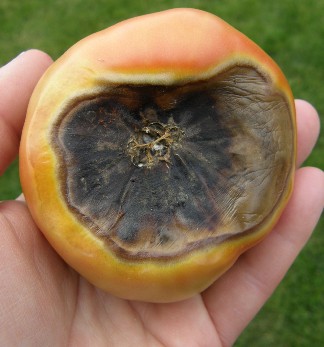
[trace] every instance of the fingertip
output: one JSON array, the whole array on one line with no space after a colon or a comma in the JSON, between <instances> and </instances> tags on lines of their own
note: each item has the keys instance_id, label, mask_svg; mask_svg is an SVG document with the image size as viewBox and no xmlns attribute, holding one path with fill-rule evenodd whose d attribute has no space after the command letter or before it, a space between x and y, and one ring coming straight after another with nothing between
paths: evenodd
<instances>
[{"instance_id":1,"label":"fingertip","mask_svg":"<svg viewBox=\"0 0 324 347\"><path fill-rule=\"evenodd\" d=\"M292 239L297 246L296 248L302 248L314 229L319 219L324 207L324 172L318 168L312 167L303 167L296 171L294 190L289 202L280 219L279 222L275 228L276 232L287 235L290 233ZM291 232L291 226L293 226L294 233Z\"/></svg>"},{"instance_id":2,"label":"fingertip","mask_svg":"<svg viewBox=\"0 0 324 347\"><path fill-rule=\"evenodd\" d=\"M318 113L314 106L308 102L304 100L295 100L296 108L297 134L298 147L297 160L297 166L300 166L310 154L319 136L320 128L320 121Z\"/></svg>"},{"instance_id":3,"label":"fingertip","mask_svg":"<svg viewBox=\"0 0 324 347\"><path fill-rule=\"evenodd\" d=\"M295 102L296 107L302 109L308 113L313 113L317 116L318 116L316 108L309 102L305 100L301 99L296 99Z\"/></svg>"},{"instance_id":4,"label":"fingertip","mask_svg":"<svg viewBox=\"0 0 324 347\"><path fill-rule=\"evenodd\" d=\"M20 53L6 64L4 66L0 67L0 75L1 79L6 77L10 74L19 66L23 63L27 61L37 62L37 63L40 67L40 69L46 68L51 65L53 61L51 57L46 53L40 50L36 49L29 49Z\"/></svg>"},{"instance_id":5,"label":"fingertip","mask_svg":"<svg viewBox=\"0 0 324 347\"><path fill-rule=\"evenodd\" d=\"M301 180L304 184L304 190L301 190L301 196L303 193L303 191L312 196L312 200L314 203L314 209L319 209L319 215L324 207L324 173L321 169L314 167L304 167L296 171L296 183L299 183Z\"/></svg>"},{"instance_id":6,"label":"fingertip","mask_svg":"<svg viewBox=\"0 0 324 347\"><path fill-rule=\"evenodd\" d=\"M0 146L1 150L0 163L0 175L4 171L17 154L19 145L20 137L25 118L28 103L32 93L38 81L45 71L52 63L52 59L45 53L39 50L31 49L20 54L0 69L0 87L1 91L0 100Z\"/></svg>"},{"instance_id":7,"label":"fingertip","mask_svg":"<svg viewBox=\"0 0 324 347\"><path fill-rule=\"evenodd\" d=\"M18 57L26 58L31 59L37 60L37 61L42 63L45 66L49 66L53 63L53 59L45 52L37 49L31 49L21 53Z\"/></svg>"}]
</instances>

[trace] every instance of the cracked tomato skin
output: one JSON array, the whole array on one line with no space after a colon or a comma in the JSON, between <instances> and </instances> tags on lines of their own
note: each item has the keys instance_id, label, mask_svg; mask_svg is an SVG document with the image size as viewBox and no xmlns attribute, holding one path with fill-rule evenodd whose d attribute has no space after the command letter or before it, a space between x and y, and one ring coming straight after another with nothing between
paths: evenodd
<instances>
[{"instance_id":1,"label":"cracked tomato skin","mask_svg":"<svg viewBox=\"0 0 324 347\"><path fill-rule=\"evenodd\" d=\"M65 261L93 284L110 293L126 299L154 302L170 302L184 299L204 290L233 265L239 255L263 239L276 223L289 199L293 185L296 150L296 128L293 96L285 77L274 61L252 41L215 15L192 9L173 9L127 20L87 37L74 45L48 69L36 87L29 104L20 150L20 173L23 192L33 218L50 243Z\"/></svg>"}]
</instances>

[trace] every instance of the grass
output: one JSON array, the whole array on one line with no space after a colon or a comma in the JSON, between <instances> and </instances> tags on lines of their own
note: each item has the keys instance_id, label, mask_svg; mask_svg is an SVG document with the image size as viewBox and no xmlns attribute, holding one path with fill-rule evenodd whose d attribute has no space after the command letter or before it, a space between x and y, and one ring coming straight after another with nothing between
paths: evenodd
<instances>
[{"instance_id":1,"label":"grass","mask_svg":"<svg viewBox=\"0 0 324 347\"><path fill-rule=\"evenodd\" d=\"M179 1L109 0L71 0L67 2L62 0L30 0L26 1L14 0L0 0L0 65L4 64L20 52L30 48L39 48L49 53L54 59L58 57L71 45L83 37L128 17L175 7L195 7L215 13L243 32L256 42L276 60L283 70L291 84L295 97L307 99L315 105L321 116L321 124L324 120L324 92L323 45L324 29L323 22L324 2L315 0L304 1L300 0L263 1L247 0L210 1L206 0ZM322 292L324 287L324 218L321 218L313 237L301 254L276 292L238 340L235 346L256 346L297 347L320 346L324 339L324 296ZM16 160L0 180L0 200L16 197L20 192L17 165ZM324 137L320 136L317 146L305 164L324 168Z\"/></svg>"}]
</instances>

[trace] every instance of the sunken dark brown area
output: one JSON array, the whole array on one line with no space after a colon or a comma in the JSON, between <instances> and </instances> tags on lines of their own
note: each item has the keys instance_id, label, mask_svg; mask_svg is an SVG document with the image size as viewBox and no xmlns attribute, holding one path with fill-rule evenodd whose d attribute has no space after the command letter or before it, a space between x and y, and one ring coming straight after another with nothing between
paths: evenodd
<instances>
[{"instance_id":1,"label":"sunken dark brown area","mask_svg":"<svg viewBox=\"0 0 324 347\"><path fill-rule=\"evenodd\" d=\"M262 74L250 67L235 66L209 80L175 86L122 85L110 86L97 95L92 95L76 101L67 111L63 112L53 130L52 143L60 160L58 169L61 179L61 188L67 204L81 222L100 238L119 256L139 261L144 258L154 258L167 259L185 254L191 250L211 245L256 229L272 214L283 192L292 167L293 135L291 120L287 103ZM168 145L168 160L159 159L154 161L154 165L141 165L129 149L134 139L149 142L149 138L143 138L148 127L176 129L177 134ZM165 155L166 149L159 146L161 156Z\"/></svg>"}]
</instances>

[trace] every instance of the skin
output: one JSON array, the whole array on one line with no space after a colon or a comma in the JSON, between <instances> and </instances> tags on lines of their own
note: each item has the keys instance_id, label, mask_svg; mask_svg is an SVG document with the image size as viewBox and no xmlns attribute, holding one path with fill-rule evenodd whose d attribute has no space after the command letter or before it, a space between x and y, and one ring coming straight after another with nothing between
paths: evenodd
<instances>
[{"instance_id":1,"label":"skin","mask_svg":"<svg viewBox=\"0 0 324 347\"><path fill-rule=\"evenodd\" d=\"M259 245L245 253L230 270L202 294L181 302L168 304L154 304L126 301L103 292L89 283L63 262L53 250L34 223L22 197L14 201L0 202L1 258L0 285L0 340L7 346L19 345L23 341L25 346L43 346L48 344L65 346L231 346L274 290L310 236L318 220L324 205L324 176L322 170L308 167L297 169L294 190L289 203L275 228ZM29 98L39 78L52 61L47 55L32 49L0 69L0 146L1 150L0 169L2 174L18 152L20 137ZM305 101L297 100L298 148L297 162L299 167L312 150L319 133L319 120L315 109Z\"/></svg>"}]
</instances>

